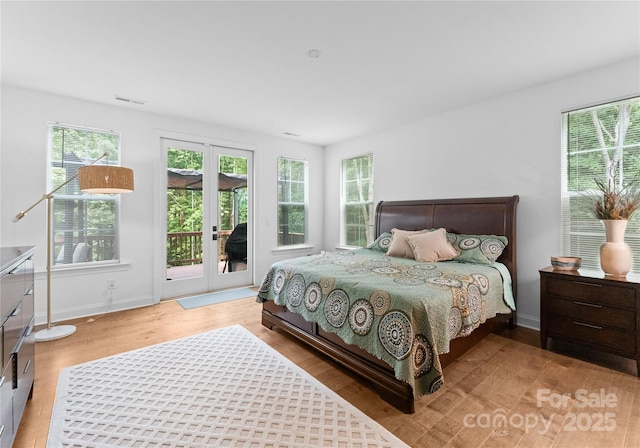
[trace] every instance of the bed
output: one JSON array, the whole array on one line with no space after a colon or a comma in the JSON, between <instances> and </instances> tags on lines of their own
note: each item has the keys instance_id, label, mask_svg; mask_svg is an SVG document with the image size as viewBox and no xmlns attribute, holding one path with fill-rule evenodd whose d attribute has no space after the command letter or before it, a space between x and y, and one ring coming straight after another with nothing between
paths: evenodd
<instances>
[{"instance_id":1,"label":"bed","mask_svg":"<svg viewBox=\"0 0 640 448\"><path fill-rule=\"evenodd\" d=\"M517 281L516 246L516 212L519 196L396 201L381 201L376 207L374 227L376 241L365 248L332 252L280 261L273 264L260 285L257 300L263 303L262 324L271 329L277 327L308 346L319 351L363 378L388 402L407 414L415 412L415 400L438 389L444 380L442 372L445 367L500 325L516 326L515 302ZM434 261L431 242L444 236L455 249L455 256L450 261ZM397 257L400 240L410 244L411 252Z\"/></svg>"}]
</instances>

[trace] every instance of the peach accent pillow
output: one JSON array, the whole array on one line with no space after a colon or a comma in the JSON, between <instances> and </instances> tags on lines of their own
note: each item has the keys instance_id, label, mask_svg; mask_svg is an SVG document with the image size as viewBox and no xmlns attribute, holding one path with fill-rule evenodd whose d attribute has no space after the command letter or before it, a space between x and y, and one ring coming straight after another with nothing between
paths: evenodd
<instances>
[{"instance_id":1,"label":"peach accent pillow","mask_svg":"<svg viewBox=\"0 0 640 448\"><path fill-rule=\"evenodd\" d=\"M404 237L413 250L415 260L419 262L432 262L450 260L459 254L447 239L445 228L440 228L431 232L423 234Z\"/></svg>"},{"instance_id":2,"label":"peach accent pillow","mask_svg":"<svg viewBox=\"0 0 640 448\"><path fill-rule=\"evenodd\" d=\"M392 236L392 240L386 255L405 258L414 258L414 254L412 248L406 240L405 237L429 232L429 230L427 229L415 231L408 231L395 228L391 229Z\"/></svg>"}]
</instances>

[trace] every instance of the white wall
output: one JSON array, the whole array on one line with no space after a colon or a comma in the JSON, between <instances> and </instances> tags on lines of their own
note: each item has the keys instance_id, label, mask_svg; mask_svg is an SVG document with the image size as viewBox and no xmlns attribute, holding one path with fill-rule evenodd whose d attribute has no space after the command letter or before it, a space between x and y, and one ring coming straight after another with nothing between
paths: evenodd
<instances>
[{"instance_id":1,"label":"white wall","mask_svg":"<svg viewBox=\"0 0 640 448\"><path fill-rule=\"evenodd\" d=\"M549 264L549 256L560 255L560 136L562 111L640 93L640 61L636 59L539 86L457 110L446 112L388 130L327 147L325 158L325 244L327 248L337 247L339 239L340 160L368 152L374 153L374 181L375 201L410 199L499 196L519 195L517 238L518 248L518 320L521 325L539 329L539 293L538 270Z\"/></svg>"},{"instance_id":2,"label":"white wall","mask_svg":"<svg viewBox=\"0 0 640 448\"><path fill-rule=\"evenodd\" d=\"M48 190L46 181L47 159L47 123L56 122L119 131L121 135L122 164L135 170L135 193L122 196L121 241L121 258L124 264L117 268L96 268L81 270L55 271L52 276L53 321L102 313L107 309L108 295L106 288L107 279L115 279L117 287L113 294L113 310L152 304L159 300L158 281L162 273L154 272L156 258L160 252L157 246L158 228L156 209L159 179L165 173L160 162L162 155L158 135L164 131L238 144L254 148L255 193L255 239L254 282L259 283L271 264L277 259L321 251L323 244L322 213L323 203L323 151L322 147L209 124L146 113L135 107L119 107L84 101L2 85L0 176L0 242L1 246L36 245L36 323L46 322L45 256L46 252L45 208L43 203L17 223L12 221L16 213L26 208ZM277 157L282 156L308 160L310 186L308 235L311 248L299 251L273 252L277 244L276 176Z\"/></svg>"},{"instance_id":3,"label":"white wall","mask_svg":"<svg viewBox=\"0 0 640 448\"><path fill-rule=\"evenodd\" d=\"M0 245L36 245L36 322L45 322L45 207L39 207L17 224L11 218L46 192L47 123L51 121L121 131L123 164L136 170L136 192L122 197L121 257L126 264L116 271L99 269L53 273L53 321L105 312L108 299L105 280L112 278L117 281L113 310L151 304L158 300L154 268L158 250L154 236L157 231L155 208L161 151L156 137L161 130L236 143L255 148L255 257L254 282L259 282L271 263L278 259L336 248L339 243L340 159L370 152L374 153L375 201L383 200L520 195L518 214L518 283L519 323L538 329L539 321L538 269L549 264L549 256L560 254L560 111L640 93L640 60L633 60L434 116L332 146L323 151L320 147L224 127L146 113L138 110L93 103L2 85L0 176ZM276 171L278 155L304 159L310 162L309 234L311 250L276 252Z\"/></svg>"}]
</instances>

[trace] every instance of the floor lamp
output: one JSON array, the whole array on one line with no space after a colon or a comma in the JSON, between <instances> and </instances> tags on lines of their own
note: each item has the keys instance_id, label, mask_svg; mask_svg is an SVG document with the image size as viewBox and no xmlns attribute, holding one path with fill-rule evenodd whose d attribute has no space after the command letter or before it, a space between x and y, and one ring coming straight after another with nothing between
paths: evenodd
<instances>
[{"instance_id":1,"label":"floor lamp","mask_svg":"<svg viewBox=\"0 0 640 448\"><path fill-rule=\"evenodd\" d=\"M116 194L132 192L134 188L133 170L121 166L95 165L101 160L107 157L106 153L90 164L79 168L76 174L68 179L58 187L46 194L24 211L17 214L15 218L16 222L21 219L30 211L40 203L46 200L47 210L47 251L46 268L47 308L47 327L34 333L36 342L49 341L64 338L76 332L76 327L72 325L53 326L51 320L51 300L52 224L53 209L52 200L56 192L77 178L79 178L80 191L98 194Z\"/></svg>"}]
</instances>

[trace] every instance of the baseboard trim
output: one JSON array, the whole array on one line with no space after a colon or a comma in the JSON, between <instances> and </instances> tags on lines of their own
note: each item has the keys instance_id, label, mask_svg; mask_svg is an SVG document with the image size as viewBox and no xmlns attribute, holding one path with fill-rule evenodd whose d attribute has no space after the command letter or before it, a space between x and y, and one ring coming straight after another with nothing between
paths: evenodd
<instances>
[{"instance_id":1,"label":"baseboard trim","mask_svg":"<svg viewBox=\"0 0 640 448\"><path fill-rule=\"evenodd\" d=\"M518 312L517 317L517 325L523 327L538 331L540 330L540 319L534 316L524 315Z\"/></svg>"},{"instance_id":2,"label":"baseboard trim","mask_svg":"<svg viewBox=\"0 0 640 448\"><path fill-rule=\"evenodd\" d=\"M116 300L109 306L103 303L95 304L87 304L86 306L63 309L52 314L52 319L53 323L99 315L112 312L148 306L152 305L156 303L151 295L145 297L131 298L124 300ZM46 313L35 313L35 325L42 325L47 323L47 318Z\"/></svg>"}]
</instances>

